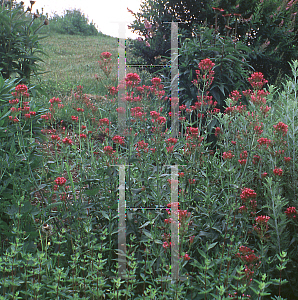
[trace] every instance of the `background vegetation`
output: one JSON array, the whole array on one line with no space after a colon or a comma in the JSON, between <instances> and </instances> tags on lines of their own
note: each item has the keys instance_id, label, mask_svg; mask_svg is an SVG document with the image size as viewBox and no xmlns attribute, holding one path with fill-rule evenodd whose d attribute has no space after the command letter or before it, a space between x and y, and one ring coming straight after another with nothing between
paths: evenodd
<instances>
[{"instance_id":1,"label":"background vegetation","mask_svg":"<svg viewBox=\"0 0 298 300\"><path fill-rule=\"evenodd\" d=\"M192 87L187 97L198 100L195 105L179 106L182 127L191 127L186 135L173 140L164 120L169 119L168 108L175 104L174 99L170 101L170 79L166 72L160 74L161 82L146 71L126 77L136 82L135 86L127 85L127 126L133 130L118 137L117 68L117 39L102 35L94 36L66 35L52 33L46 39L34 41L47 55L37 55L45 61L29 61L30 73L22 74L17 64L11 64L12 76L15 71L19 76L0 77L0 259L0 299L236 299L295 299L297 282L297 181L297 120L298 60L290 64L291 77L284 79L280 89L268 84L259 73L251 77L247 45L233 42L228 35L215 34L214 28L197 27L197 39L180 40L183 72L182 81ZM170 205L172 179L170 170L163 165L179 164L179 199L180 205L179 270L184 281L171 282L170 236L174 205ZM128 276L125 280L117 277L119 170L118 164L127 163L125 189L127 209L126 227ZM221 100L227 109L223 115L213 100L207 97L215 86L225 94L232 88L240 90ZM43 31L51 28L29 10L21 19L30 28L37 19L41 21ZM203 80L203 74L212 76L214 70L215 74L212 86ZM43 67L46 73L36 76L33 66ZM216 148L207 140L211 133L216 137ZM198 68L198 86L194 88L189 81L196 78ZM138 61L132 51L128 51L129 61ZM12 51L15 62L24 54ZM126 74L137 72L135 68L127 68ZM28 80L28 87L18 84L22 80ZM235 71L228 78L223 71ZM25 39L21 39L20 46L26 46ZM247 85L255 92L244 91ZM4 23L16 22L8 17ZM212 62L204 60L207 56L212 57Z\"/></svg>"}]
</instances>

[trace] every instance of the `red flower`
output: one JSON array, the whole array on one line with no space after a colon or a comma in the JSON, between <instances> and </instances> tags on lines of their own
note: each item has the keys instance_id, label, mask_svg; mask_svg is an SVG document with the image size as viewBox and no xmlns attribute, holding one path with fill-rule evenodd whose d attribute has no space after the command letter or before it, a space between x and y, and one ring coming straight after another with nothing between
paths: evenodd
<instances>
[{"instance_id":1,"label":"red flower","mask_svg":"<svg viewBox=\"0 0 298 300\"><path fill-rule=\"evenodd\" d=\"M61 141L65 144L69 144L69 145L73 144L72 140L66 137Z\"/></svg>"},{"instance_id":2,"label":"red flower","mask_svg":"<svg viewBox=\"0 0 298 300\"><path fill-rule=\"evenodd\" d=\"M57 177L57 179L55 179L55 183L59 186L63 186L66 182L67 180L63 177Z\"/></svg>"},{"instance_id":3,"label":"red flower","mask_svg":"<svg viewBox=\"0 0 298 300\"><path fill-rule=\"evenodd\" d=\"M240 197L245 204L246 200L250 199L251 198L256 198L257 196L257 195L254 190L253 190L249 188L245 188L241 190L243 191L242 192L240 196Z\"/></svg>"},{"instance_id":4,"label":"red flower","mask_svg":"<svg viewBox=\"0 0 298 300\"><path fill-rule=\"evenodd\" d=\"M52 140L56 140L59 141L60 139L61 138L57 135L52 135L51 138Z\"/></svg>"},{"instance_id":5,"label":"red flower","mask_svg":"<svg viewBox=\"0 0 298 300\"><path fill-rule=\"evenodd\" d=\"M221 128L220 127L216 127L215 130L215 135L217 138L218 134L222 133L221 132Z\"/></svg>"},{"instance_id":6,"label":"red flower","mask_svg":"<svg viewBox=\"0 0 298 300\"><path fill-rule=\"evenodd\" d=\"M211 71L212 69L215 65L215 63L214 63L208 58L201 60L198 66L199 66L199 69L203 71Z\"/></svg>"},{"instance_id":7,"label":"red flower","mask_svg":"<svg viewBox=\"0 0 298 300\"><path fill-rule=\"evenodd\" d=\"M261 145L265 145L269 146L271 144L271 140L266 138L261 138L256 141Z\"/></svg>"},{"instance_id":8,"label":"red flower","mask_svg":"<svg viewBox=\"0 0 298 300\"><path fill-rule=\"evenodd\" d=\"M106 154L111 155L116 151L113 151L113 147L109 146L105 146L104 149L103 149Z\"/></svg>"},{"instance_id":9,"label":"red flower","mask_svg":"<svg viewBox=\"0 0 298 300\"><path fill-rule=\"evenodd\" d=\"M59 98L55 98L55 97L51 99L48 101L52 104L57 103L61 103L62 102Z\"/></svg>"},{"instance_id":10,"label":"red flower","mask_svg":"<svg viewBox=\"0 0 298 300\"><path fill-rule=\"evenodd\" d=\"M25 94L23 93L27 93L28 89L28 87L26 85L22 84L18 85L15 87L15 89L16 93L20 95Z\"/></svg>"},{"instance_id":11,"label":"red flower","mask_svg":"<svg viewBox=\"0 0 298 300\"><path fill-rule=\"evenodd\" d=\"M240 93L236 90L232 91L230 94L230 98L235 102L236 102L242 97Z\"/></svg>"},{"instance_id":12,"label":"red flower","mask_svg":"<svg viewBox=\"0 0 298 300\"><path fill-rule=\"evenodd\" d=\"M117 144L125 144L124 137L122 137L117 135L113 137L112 140Z\"/></svg>"},{"instance_id":13,"label":"red flower","mask_svg":"<svg viewBox=\"0 0 298 300\"><path fill-rule=\"evenodd\" d=\"M138 74L136 73L131 73L127 74L127 75L125 79L127 82L131 82L134 83L139 84L141 80Z\"/></svg>"},{"instance_id":14,"label":"red flower","mask_svg":"<svg viewBox=\"0 0 298 300\"><path fill-rule=\"evenodd\" d=\"M87 138L87 135L85 134L80 134L80 138Z\"/></svg>"},{"instance_id":15,"label":"red flower","mask_svg":"<svg viewBox=\"0 0 298 300\"><path fill-rule=\"evenodd\" d=\"M231 150L227 152L224 152L222 157L223 157L224 160L231 159L235 156L235 154L234 156L231 152Z\"/></svg>"},{"instance_id":16,"label":"red flower","mask_svg":"<svg viewBox=\"0 0 298 300\"><path fill-rule=\"evenodd\" d=\"M250 78L248 78L248 80L254 89L258 90L262 89L263 85L264 85L269 82L268 81L264 79L264 77L262 73L260 72L256 72L252 74Z\"/></svg>"},{"instance_id":17,"label":"red flower","mask_svg":"<svg viewBox=\"0 0 298 300\"><path fill-rule=\"evenodd\" d=\"M78 116L71 116L71 118L72 120L77 122L78 120Z\"/></svg>"},{"instance_id":18,"label":"red flower","mask_svg":"<svg viewBox=\"0 0 298 300\"><path fill-rule=\"evenodd\" d=\"M247 159L241 159L243 160L238 160L239 164L241 165L245 165L247 161Z\"/></svg>"},{"instance_id":19,"label":"red flower","mask_svg":"<svg viewBox=\"0 0 298 300\"><path fill-rule=\"evenodd\" d=\"M275 167L275 169L273 171L274 174L278 176L282 176L283 172L284 171L280 168Z\"/></svg>"},{"instance_id":20,"label":"red flower","mask_svg":"<svg viewBox=\"0 0 298 300\"><path fill-rule=\"evenodd\" d=\"M297 214L296 208L294 207L288 207L286 211L285 212L288 217L291 218L295 219Z\"/></svg>"},{"instance_id":21,"label":"red flower","mask_svg":"<svg viewBox=\"0 0 298 300\"><path fill-rule=\"evenodd\" d=\"M187 254L186 253L183 257L183 259L189 261L190 259L189 255Z\"/></svg>"},{"instance_id":22,"label":"red flower","mask_svg":"<svg viewBox=\"0 0 298 300\"><path fill-rule=\"evenodd\" d=\"M101 55L102 58L107 59L111 57L113 55L111 53L107 52L102 52Z\"/></svg>"},{"instance_id":23,"label":"red flower","mask_svg":"<svg viewBox=\"0 0 298 300\"><path fill-rule=\"evenodd\" d=\"M259 216L255 218L255 220L257 224L262 226L267 225L268 220L269 222L270 217L268 216Z\"/></svg>"},{"instance_id":24,"label":"red flower","mask_svg":"<svg viewBox=\"0 0 298 300\"><path fill-rule=\"evenodd\" d=\"M275 130L283 133L283 135L286 135L288 130L288 125L284 124L283 122L279 122L277 125L273 125L273 126Z\"/></svg>"},{"instance_id":25,"label":"red flower","mask_svg":"<svg viewBox=\"0 0 298 300\"><path fill-rule=\"evenodd\" d=\"M291 157L284 157L284 161L287 162L289 162L291 159Z\"/></svg>"},{"instance_id":26,"label":"red flower","mask_svg":"<svg viewBox=\"0 0 298 300\"><path fill-rule=\"evenodd\" d=\"M159 78L152 78L151 81L154 86L157 85L159 85L161 83L161 79Z\"/></svg>"}]
</instances>

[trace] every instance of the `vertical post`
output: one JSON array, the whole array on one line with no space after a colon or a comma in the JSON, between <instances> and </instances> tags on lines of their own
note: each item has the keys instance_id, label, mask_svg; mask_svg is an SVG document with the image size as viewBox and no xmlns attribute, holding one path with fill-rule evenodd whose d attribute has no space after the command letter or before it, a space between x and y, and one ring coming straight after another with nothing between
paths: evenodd
<instances>
[{"instance_id":1,"label":"vertical post","mask_svg":"<svg viewBox=\"0 0 298 300\"><path fill-rule=\"evenodd\" d=\"M171 265L172 271L171 275L172 279L172 283L178 282L179 276L179 229L178 225L179 220L178 215L178 167L179 166L175 165L171 167L171 204L172 202L171 209L171 216L172 220L171 225Z\"/></svg>"},{"instance_id":2,"label":"vertical post","mask_svg":"<svg viewBox=\"0 0 298 300\"><path fill-rule=\"evenodd\" d=\"M119 218L118 227L118 278L119 276L123 278L126 274L126 225L125 221L126 213L125 190L125 165L119 165L119 191L118 214Z\"/></svg>"},{"instance_id":3,"label":"vertical post","mask_svg":"<svg viewBox=\"0 0 298 300\"><path fill-rule=\"evenodd\" d=\"M119 40L118 51L118 87L119 85L118 92L118 134L121 135L123 134L126 126L126 103L127 102L123 101L125 96L126 84L124 79L126 76L126 56L125 58L126 51L125 46L126 48L126 43L125 28L124 24L120 23L119 24L119 37L118 42ZM124 111L125 113L122 112Z\"/></svg>"},{"instance_id":4,"label":"vertical post","mask_svg":"<svg viewBox=\"0 0 298 300\"><path fill-rule=\"evenodd\" d=\"M119 165L119 192L118 215L119 217L118 228L118 276L123 278L126 274L126 225L125 221L126 213L125 188L125 165ZM123 24L119 23L119 34L118 57L118 87L119 85L118 94L118 134L123 135L126 125L126 102L124 101L125 93L126 86L124 78L126 77L126 65L125 48L126 44L125 27Z\"/></svg>"},{"instance_id":5,"label":"vertical post","mask_svg":"<svg viewBox=\"0 0 298 300\"><path fill-rule=\"evenodd\" d=\"M172 22L171 25L171 121L172 137L175 137L174 138L178 136L179 127L178 110L179 106L178 91L178 75L179 77L178 70L178 23L176 22Z\"/></svg>"}]
</instances>

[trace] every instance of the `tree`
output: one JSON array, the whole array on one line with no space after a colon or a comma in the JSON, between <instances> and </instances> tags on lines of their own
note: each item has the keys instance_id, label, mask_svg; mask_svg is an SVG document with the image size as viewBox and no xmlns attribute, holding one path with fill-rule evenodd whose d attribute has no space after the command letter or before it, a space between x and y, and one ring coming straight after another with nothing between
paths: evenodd
<instances>
[{"instance_id":1,"label":"tree","mask_svg":"<svg viewBox=\"0 0 298 300\"><path fill-rule=\"evenodd\" d=\"M164 56L170 56L167 46L170 39L170 25L161 22L169 21L188 22L185 24L179 24L180 31L183 35L183 39L193 37L195 33L193 29L197 26L203 26L204 24L210 28L214 28L218 33L223 35L228 34L238 40L243 42L251 48L250 61L255 70L262 72L268 80L270 84L274 84L285 74L290 74L290 67L288 62L297 58L297 25L295 21L298 5L297 0L292 0L288 1L282 0L253 0L249 1L243 0L194 1L188 0L178 2L173 0L160 0L156 1L146 0L141 6L141 12L133 15L137 18L130 26L133 31L138 33L145 38L143 45L147 42L151 45L155 56L151 56L143 50L142 46L135 41L133 44L137 54L148 64L156 64L157 62L153 57ZM148 30L145 26L145 19L151 24L152 37L148 35ZM158 29L163 34L157 34ZM152 47L159 44L159 47Z\"/></svg>"}]
</instances>

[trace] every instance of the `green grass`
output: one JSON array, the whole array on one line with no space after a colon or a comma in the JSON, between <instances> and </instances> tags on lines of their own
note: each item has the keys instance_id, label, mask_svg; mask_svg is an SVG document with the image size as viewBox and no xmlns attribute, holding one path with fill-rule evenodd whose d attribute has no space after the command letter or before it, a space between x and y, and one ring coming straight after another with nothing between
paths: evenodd
<instances>
[{"instance_id":1,"label":"green grass","mask_svg":"<svg viewBox=\"0 0 298 300\"><path fill-rule=\"evenodd\" d=\"M95 79L95 74L102 77L104 84L108 86L117 86L118 82L118 38L116 38L102 34L98 36L79 36L73 35L51 34L40 42L46 55L41 56L45 63L39 63L46 73L34 78L31 83L41 83L51 97L63 97L70 94L71 89L74 90L77 85L83 85L85 93L104 95L108 94L106 88ZM102 52L111 52L114 66L108 80L99 67L99 57ZM125 74L136 71L132 68L127 68Z\"/></svg>"}]
</instances>

